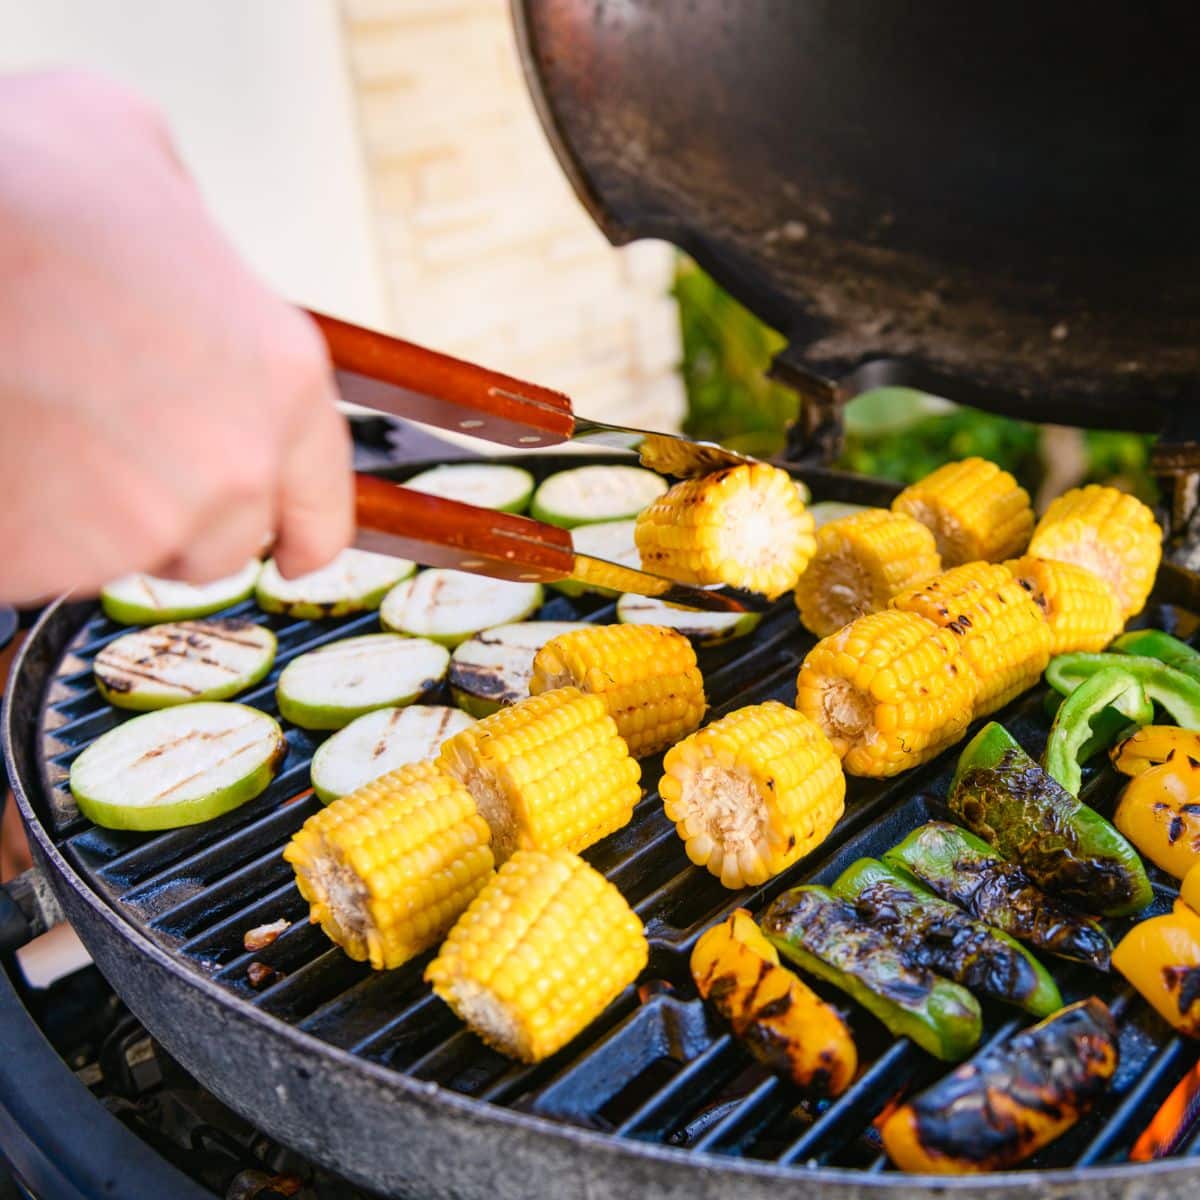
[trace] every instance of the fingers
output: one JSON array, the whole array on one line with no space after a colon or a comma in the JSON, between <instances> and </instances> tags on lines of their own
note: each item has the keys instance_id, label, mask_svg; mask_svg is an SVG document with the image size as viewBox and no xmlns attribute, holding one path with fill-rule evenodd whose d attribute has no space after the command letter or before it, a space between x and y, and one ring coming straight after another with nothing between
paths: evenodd
<instances>
[{"instance_id":1,"label":"fingers","mask_svg":"<svg viewBox=\"0 0 1200 1200\"><path fill-rule=\"evenodd\" d=\"M212 515L204 518L182 549L154 572L161 577L199 584L212 582L236 573L252 558L261 553L268 533L273 528L275 517L273 504L265 498L261 500L241 500L226 504Z\"/></svg>"}]
</instances>

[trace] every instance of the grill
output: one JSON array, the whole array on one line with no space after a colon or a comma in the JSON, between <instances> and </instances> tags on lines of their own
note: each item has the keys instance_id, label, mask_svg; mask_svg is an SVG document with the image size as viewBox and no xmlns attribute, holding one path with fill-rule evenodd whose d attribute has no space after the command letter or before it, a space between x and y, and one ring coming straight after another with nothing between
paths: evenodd
<instances>
[{"instance_id":1,"label":"grill","mask_svg":"<svg viewBox=\"0 0 1200 1200\"><path fill-rule=\"evenodd\" d=\"M319 802L308 793L308 764L319 738L291 728L285 768L263 797L209 824L153 836L95 829L77 814L65 783L70 763L92 740L124 718L97 696L89 668L96 651L122 631L89 604L62 603L47 613L22 656L10 694L5 733L16 786L41 864L59 877L63 903L104 971L166 1047L229 1104L308 1156L389 1195L555 1195L568 1179L600 1196L651 1186L659 1194L724 1195L732 1169L747 1196L819 1179L847 1195L872 1187L933 1193L889 1168L871 1124L893 1097L926 1084L944 1068L858 1011L851 1016L864 1065L860 1079L837 1102L803 1105L794 1089L755 1064L697 998L686 965L699 933L741 903L756 912L784 889L806 880L827 883L861 855L876 855L938 811L956 751L890 782L851 780L845 818L819 852L759 889L733 894L689 862L654 793L648 791L629 825L585 853L615 882L646 924L652 959L637 988L630 988L573 1044L540 1066L517 1065L482 1046L420 982L427 956L384 974L350 961L312 926L279 850ZM1169 1164L1122 1166L1159 1103L1197 1062L1200 1046L1178 1039L1119 979L1054 962L1067 1001L1095 992L1109 1002L1121 1025L1121 1068L1100 1108L1018 1174L992 1177L981 1186L1041 1195L1057 1182L1113 1195L1159 1178L1165 1195L1182 1195L1196 1177L1180 1161L1200 1157L1200 1131L1182 1131ZM769 612L753 637L700 653L713 715L769 697L791 703L799 663L811 643L786 599ZM229 611L270 623L280 642L273 675L242 699L274 712L274 679L288 660L323 643L376 628L376 614L319 623L264 616L250 602ZM796 470L819 498L886 502L889 486L820 470ZM1030 750L1039 751L1049 728L1040 692L1018 699L1000 718ZM538 617L612 621L612 603L552 596ZM1200 622L1181 608L1153 603L1142 620L1192 637ZM268 949L250 955L241 948L245 930L282 917L294 922ZM1109 814L1118 782L1106 767L1089 777L1084 798ZM988 1010L985 1040L1003 1036L1027 1022L1000 1007ZM523 462L538 476L587 459L546 456ZM1155 912L1168 909L1175 888L1157 874ZM256 990L246 972L253 960L278 972ZM660 764L644 763L644 783L656 782Z\"/></svg>"}]
</instances>

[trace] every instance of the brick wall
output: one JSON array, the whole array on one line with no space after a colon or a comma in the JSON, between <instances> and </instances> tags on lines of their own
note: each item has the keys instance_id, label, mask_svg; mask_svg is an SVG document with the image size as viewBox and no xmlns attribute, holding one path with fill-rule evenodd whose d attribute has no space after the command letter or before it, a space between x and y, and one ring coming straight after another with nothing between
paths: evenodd
<instances>
[{"instance_id":1,"label":"brick wall","mask_svg":"<svg viewBox=\"0 0 1200 1200\"><path fill-rule=\"evenodd\" d=\"M568 391L585 414L666 429L677 428L683 409L682 388L674 369L680 354L676 309L668 293L673 251L663 244L642 243L619 250L611 248L576 200L546 142L522 80L506 0L339 0L393 327L402 336Z\"/></svg>"}]
</instances>

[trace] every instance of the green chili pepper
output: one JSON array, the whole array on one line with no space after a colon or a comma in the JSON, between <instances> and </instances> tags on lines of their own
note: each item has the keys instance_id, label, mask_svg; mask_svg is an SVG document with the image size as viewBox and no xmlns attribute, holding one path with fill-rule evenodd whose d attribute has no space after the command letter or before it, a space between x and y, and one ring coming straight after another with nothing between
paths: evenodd
<instances>
[{"instance_id":1,"label":"green chili pepper","mask_svg":"<svg viewBox=\"0 0 1200 1200\"><path fill-rule=\"evenodd\" d=\"M851 865L832 886L833 893L853 904L861 920L892 938L910 965L927 968L977 993L1021 1007L1034 1015L1045 1016L1062 1006L1062 997L1053 978L1033 955L1008 935L979 922L877 860L864 857Z\"/></svg>"},{"instance_id":2,"label":"green chili pepper","mask_svg":"<svg viewBox=\"0 0 1200 1200\"><path fill-rule=\"evenodd\" d=\"M954 816L1007 859L1020 865L1036 885L1084 910L1107 916L1125 915L1142 911L1154 897L1141 857L1115 827L1072 794L1050 772L1039 767L1001 725L991 721L962 750L947 803ZM1063 703L1063 723L1072 719L1067 709L1074 701L1074 695ZM1069 761L1071 748L1060 738ZM1101 673L1080 688L1093 686ZM1112 708L1102 708L1097 715L1113 712Z\"/></svg>"},{"instance_id":3,"label":"green chili pepper","mask_svg":"<svg viewBox=\"0 0 1200 1200\"><path fill-rule=\"evenodd\" d=\"M940 1060L959 1061L968 1054L981 1038L982 1022L978 1001L961 986L940 978L924 967L911 966L895 943L882 932L862 922L853 907L822 886L808 885L789 890L777 898L761 917L760 927L781 955L805 971L841 989L879 1019L894 1034L907 1037Z\"/></svg>"},{"instance_id":4,"label":"green chili pepper","mask_svg":"<svg viewBox=\"0 0 1200 1200\"><path fill-rule=\"evenodd\" d=\"M1200 679L1200 652L1187 643L1161 630L1153 629L1142 629L1123 634L1111 644L1110 650L1121 654L1147 657L1157 659L1193 678Z\"/></svg>"},{"instance_id":5,"label":"green chili pepper","mask_svg":"<svg viewBox=\"0 0 1200 1200\"><path fill-rule=\"evenodd\" d=\"M1200 681L1154 658L1122 654L1099 654L1073 653L1058 656L1051 661L1045 674L1046 681L1062 695L1069 696L1081 683L1107 668L1116 668L1129 674L1141 685L1149 699L1162 707L1177 725L1190 729L1200 729Z\"/></svg>"},{"instance_id":6,"label":"green chili pepper","mask_svg":"<svg viewBox=\"0 0 1200 1200\"><path fill-rule=\"evenodd\" d=\"M931 822L919 828L882 856L884 863L915 878L943 899L954 903L975 918L1035 948L1108 971L1113 946L1104 931L1096 922L1071 911L1036 887L1022 868L1001 858L985 842L964 830L944 822Z\"/></svg>"}]
</instances>

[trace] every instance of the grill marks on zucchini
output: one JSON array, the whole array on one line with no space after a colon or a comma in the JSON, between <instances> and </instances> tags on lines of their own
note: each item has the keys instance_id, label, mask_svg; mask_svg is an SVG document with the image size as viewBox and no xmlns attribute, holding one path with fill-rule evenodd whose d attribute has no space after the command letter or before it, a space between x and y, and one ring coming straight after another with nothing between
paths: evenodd
<instances>
[{"instance_id":1,"label":"grill marks on zucchini","mask_svg":"<svg viewBox=\"0 0 1200 1200\"><path fill-rule=\"evenodd\" d=\"M505 623L520 621L539 607L544 599L541 584L506 581L446 569L431 569L399 584L386 595L380 608L381 625L387 630L431 639L449 647L455 647L480 631Z\"/></svg>"},{"instance_id":2,"label":"grill marks on zucchini","mask_svg":"<svg viewBox=\"0 0 1200 1200\"><path fill-rule=\"evenodd\" d=\"M412 575L416 568L415 564L407 560L351 548L343 551L334 561L318 571L290 580L284 579L272 559L266 563L257 584L255 598L265 612L283 614L300 619L321 619L377 609L387 592L400 581Z\"/></svg>"}]
</instances>

